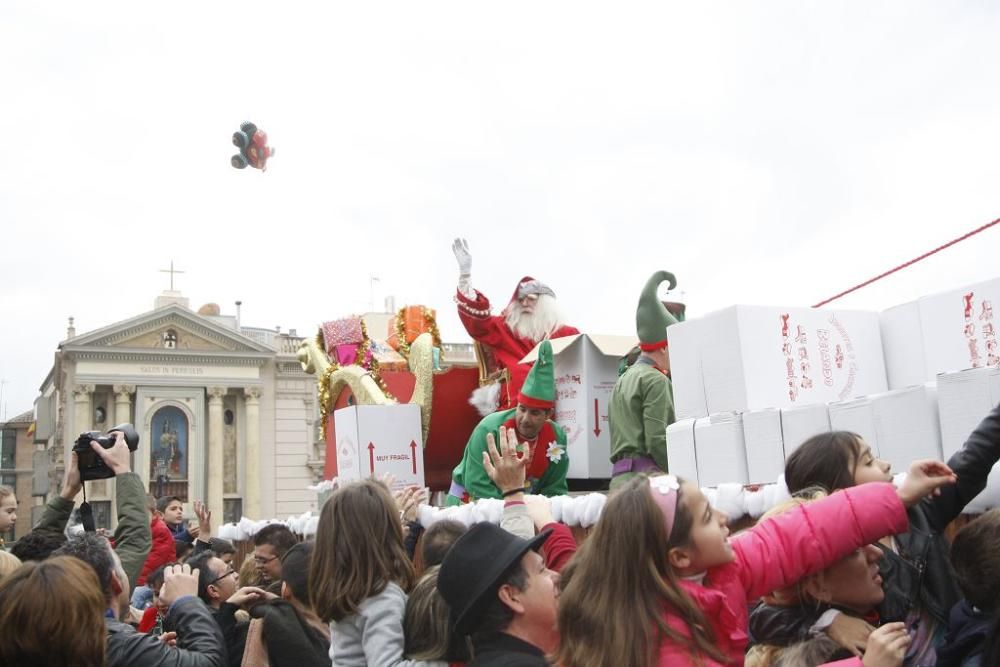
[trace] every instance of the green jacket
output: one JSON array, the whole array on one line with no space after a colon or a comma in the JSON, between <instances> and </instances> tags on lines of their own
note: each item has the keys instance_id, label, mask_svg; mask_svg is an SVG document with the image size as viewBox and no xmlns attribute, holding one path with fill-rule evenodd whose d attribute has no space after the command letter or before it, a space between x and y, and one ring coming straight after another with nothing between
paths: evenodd
<instances>
[{"instance_id":1,"label":"green jacket","mask_svg":"<svg viewBox=\"0 0 1000 667\"><path fill-rule=\"evenodd\" d=\"M452 473L453 487L447 498L447 505L457 505L464 499L473 500L484 498L501 498L501 492L490 479L483 466L483 454L487 449L486 434L493 433L498 440L499 427L506 425L511 427L516 412L516 408L490 414L480 421L469 439L462 459ZM568 491L566 476L568 470L567 441L565 431L550 419L543 426L539 434L533 461L529 466L526 487L526 492L548 496L565 495ZM551 460L557 456L549 457L549 448L553 443L562 450L557 462ZM461 488L465 493L465 497L456 494L455 490Z\"/></svg>"},{"instance_id":2,"label":"green jacket","mask_svg":"<svg viewBox=\"0 0 1000 667\"><path fill-rule=\"evenodd\" d=\"M118 524L113 537L116 551L130 583L133 590L151 546L151 535L149 515L145 502L146 493L139 475L132 472L119 474L115 477ZM74 508L74 502L55 495L46 505L42 517L33 530L46 530L57 533L63 533Z\"/></svg>"},{"instance_id":3,"label":"green jacket","mask_svg":"<svg viewBox=\"0 0 1000 667\"><path fill-rule=\"evenodd\" d=\"M663 471L667 471L666 427L675 421L671 380L642 357L617 380L610 399L609 416L611 443L611 463L627 457L647 456L652 458Z\"/></svg>"}]
</instances>

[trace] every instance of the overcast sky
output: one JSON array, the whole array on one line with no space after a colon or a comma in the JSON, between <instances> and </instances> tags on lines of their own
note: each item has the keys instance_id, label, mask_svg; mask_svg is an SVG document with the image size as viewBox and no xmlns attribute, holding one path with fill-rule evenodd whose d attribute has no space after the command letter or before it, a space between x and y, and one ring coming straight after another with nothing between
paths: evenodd
<instances>
[{"instance_id":1,"label":"overcast sky","mask_svg":"<svg viewBox=\"0 0 1000 667\"><path fill-rule=\"evenodd\" d=\"M1000 216L1000 140L996 5L986 2L553 2L249 3L41 2L5 0L0 6L0 212L4 253L0 268L0 369L7 417L29 409L72 314L80 334L147 311L169 280L161 270L173 259L184 272L176 283L194 307L215 301L229 314L241 298L244 324L312 332L321 321L369 309L369 275L379 276L374 299L436 306L445 340L466 340L451 302L457 271L450 247L453 236L467 236L474 255L473 283L501 305L524 273L552 285L573 325L594 333L632 333L636 297L649 273L662 268L676 272L693 316L739 302L807 306ZM840 307L878 309L999 274L1000 226L839 302ZM232 169L230 135L245 118L264 128L277 152L267 172Z\"/></svg>"}]
</instances>

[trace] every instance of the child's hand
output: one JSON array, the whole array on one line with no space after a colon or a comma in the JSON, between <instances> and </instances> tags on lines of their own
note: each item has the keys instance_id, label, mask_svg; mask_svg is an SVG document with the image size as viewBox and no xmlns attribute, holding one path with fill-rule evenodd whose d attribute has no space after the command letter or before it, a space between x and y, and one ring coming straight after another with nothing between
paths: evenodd
<instances>
[{"instance_id":1,"label":"child's hand","mask_svg":"<svg viewBox=\"0 0 1000 667\"><path fill-rule=\"evenodd\" d=\"M211 533L211 513L203 501L197 500L194 503L194 511L198 519L197 532L190 532L195 537L199 537L206 542L209 540Z\"/></svg>"},{"instance_id":2,"label":"child's hand","mask_svg":"<svg viewBox=\"0 0 1000 667\"><path fill-rule=\"evenodd\" d=\"M873 631L869 637L866 651L862 663L866 667L901 667L907 649L911 643L911 639L907 633L904 623L896 622L887 624Z\"/></svg>"},{"instance_id":3,"label":"child's hand","mask_svg":"<svg viewBox=\"0 0 1000 667\"><path fill-rule=\"evenodd\" d=\"M524 497L528 513L532 519L536 530L541 530L546 525L554 522L551 510L549 498L537 495L529 495Z\"/></svg>"},{"instance_id":4,"label":"child's hand","mask_svg":"<svg viewBox=\"0 0 1000 667\"><path fill-rule=\"evenodd\" d=\"M902 503L908 507L915 505L923 498L932 493L936 495L940 493L940 487L949 484L953 484L957 481L957 477L947 465L939 461L926 459L914 461L911 465L905 480L897 491Z\"/></svg>"},{"instance_id":5,"label":"child's hand","mask_svg":"<svg viewBox=\"0 0 1000 667\"><path fill-rule=\"evenodd\" d=\"M164 632L160 637L161 642L169 646L176 647L177 641L177 632Z\"/></svg>"},{"instance_id":6,"label":"child's hand","mask_svg":"<svg viewBox=\"0 0 1000 667\"><path fill-rule=\"evenodd\" d=\"M862 619L843 613L838 613L830 626L826 628L826 632L829 637L857 657L861 657L866 647L870 635L875 628Z\"/></svg>"}]
</instances>

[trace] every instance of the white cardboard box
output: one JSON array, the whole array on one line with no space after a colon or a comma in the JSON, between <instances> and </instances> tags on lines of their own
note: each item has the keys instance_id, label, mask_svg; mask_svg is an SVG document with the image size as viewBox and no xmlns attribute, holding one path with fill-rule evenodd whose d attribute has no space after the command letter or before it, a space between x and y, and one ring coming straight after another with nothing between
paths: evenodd
<instances>
[{"instance_id":1,"label":"white cardboard box","mask_svg":"<svg viewBox=\"0 0 1000 667\"><path fill-rule=\"evenodd\" d=\"M893 389L933 381L938 374L974 368L1000 368L1000 320L995 320L992 303L1000 304L1000 278L929 296L884 311L880 316L889 387Z\"/></svg>"},{"instance_id":2,"label":"white cardboard box","mask_svg":"<svg viewBox=\"0 0 1000 667\"><path fill-rule=\"evenodd\" d=\"M825 403L883 391L887 389L878 314L873 312L750 306L734 306L703 317L682 322L669 328L671 366L680 370L674 389L676 403L685 406L700 406L699 391L704 395L704 414L790 407L806 404ZM700 375L701 387L696 380L684 379Z\"/></svg>"},{"instance_id":3,"label":"white cardboard box","mask_svg":"<svg viewBox=\"0 0 1000 667\"><path fill-rule=\"evenodd\" d=\"M748 483L747 464L742 417L739 413L721 413L697 419L694 428L694 435L699 485L704 486L716 486L721 483Z\"/></svg>"},{"instance_id":4,"label":"white cardboard box","mask_svg":"<svg viewBox=\"0 0 1000 667\"><path fill-rule=\"evenodd\" d=\"M942 374L937 378L938 396L938 410L942 440L942 454L945 459L949 458L962 447L974 429L1000 401L1000 369L971 369L964 371Z\"/></svg>"},{"instance_id":5,"label":"white cardboard box","mask_svg":"<svg viewBox=\"0 0 1000 667\"><path fill-rule=\"evenodd\" d=\"M334 411L334 424L337 440L338 477L342 480L357 480L389 473L395 476L397 487L415 484L422 488L425 486L421 421L419 405L360 405L342 408Z\"/></svg>"},{"instance_id":6,"label":"white cardboard box","mask_svg":"<svg viewBox=\"0 0 1000 667\"><path fill-rule=\"evenodd\" d=\"M694 428L696 420L690 419L677 421L666 428L668 464L669 472L674 475L692 481L700 486L697 465Z\"/></svg>"},{"instance_id":7,"label":"white cardboard box","mask_svg":"<svg viewBox=\"0 0 1000 667\"><path fill-rule=\"evenodd\" d=\"M942 445L938 414L937 391L935 385L918 385L858 399L848 402L830 405L831 424L834 430L847 430L860 434L879 457L890 462L896 471L906 471L913 460L924 458L940 459L942 455Z\"/></svg>"},{"instance_id":8,"label":"white cardboard box","mask_svg":"<svg viewBox=\"0 0 1000 667\"><path fill-rule=\"evenodd\" d=\"M783 444L781 412L775 408L757 411L750 411L742 414L746 457L747 461L748 482L752 484L774 482L783 473L785 460Z\"/></svg>"},{"instance_id":9,"label":"white cardboard box","mask_svg":"<svg viewBox=\"0 0 1000 667\"><path fill-rule=\"evenodd\" d=\"M781 425L784 454L786 459L802 444L812 436L831 430L831 418L826 404L814 404L781 409Z\"/></svg>"},{"instance_id":10,"label":"white cardboard box","mask_svg":"<svg viewBox=\"0 0 1000 667\"><path fill-rule=\"evenodd\" d=\"M580 334L551 340L554 358L554 367L557 394L555 420L566 432L569 463L567 477L571 479L611 478L610 447L610 428L608 420L608 402L618 376L619 360L635 346L635 338L626 336L594 335ZM522 359L522 363L533 363L537 358L537 346Z\"/></svg>"},{"instance_id":11,"label":"white cardboard box","mask_svg":"<svg viewBox=\"0 0 1000 667\"><path fill-rule=\"evenodd\" d=\"M702 417L708 415L704 383L702 379L700 357L696 354L691 354L686 351L697 349L697 338L699 327L682 327L678 324L668 328L671 380L672 380L675 417L678 420ZM675 353L674 349L681 350Z\"/></svg>"},{"instance_id":12,"label":"white cardboard box","mask_svg":"<svg viewBox=\"0 0 1000 667\"><path fill-rule=\"evenodd\" d=\"M938 395L938 408L941 428L943 456L946 460L959 450L976 427L1000 401L1000 370L982 368L942 374L937 377ZM978 513L1000 506L1000 462L993 467L989 476L986 489L970 502L965 511L969 513Z\"/></svg>"}]
</instances>

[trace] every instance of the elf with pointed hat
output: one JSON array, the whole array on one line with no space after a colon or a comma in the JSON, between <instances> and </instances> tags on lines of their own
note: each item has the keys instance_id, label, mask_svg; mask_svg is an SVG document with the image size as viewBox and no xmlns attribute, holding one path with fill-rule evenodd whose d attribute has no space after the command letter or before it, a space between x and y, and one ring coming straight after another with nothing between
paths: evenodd
<instances>
[{"instance_id":1,"label":"elf with pointed hat","mask_svg":"<svg viewBox=\"0 0 1000 667\"><path fill-rule=\"evenodd\" d=\"M469 439L462 459L452 472L452 483L447 500L448 505L484 498L503 498L520 492L550 496L563 495L568 491L566 477L568 469L567 440L564 430L551 420L556 397L552 345L546 339L539 346L538 357L522 386L517 401L517 407L489 415L480 421ZM526 480L524 489L498 489L490 479L484 467L483 458L487 448L487 435L492 433L496 443L500 443L499 434L500 427L516 435L519 451L526 461Z\"/></svg>"},{"instance_id":2,"label":"elf with pointed hat","mask_svg":"<svg viewBox=\"0 0 1000 667\"><path fill-rule=\"evenodd\" d=\"M528 275L519 281L510 300L499 315L492 315L490 300L471 286L471 254L465 239L455 239L452 248L460 268L459 284L455 297L459 316L470 337L489 349L498 369L502 368L500 379L475 391L469 402L484 416L499 410L506 410L516 406L521 387L531 366L519 362L542 340L574 335L580 333L576 328L565 325L553 289Z\"/></svg>"},{"instance_id":3,"label":"elf with pointed hat","mask_svg":"<svg viewBox=\"0 0 1000 667\"><path fill-rule=\"evenodd\" d=\"M667 309L657 296L657 289L662 282L668 281L671 290L676 286L676 278L668 271L657 271L648 281L640 296L636 314L636 325L641 353L637 361L620 376L612 392L609 407L611 446L612 478L610 488L614 490L639 473L645 472L660 473L668 471L666 440L666 427L675 420L667 343L667 327L679 322Z\"/></svg>"}]
</instances>

